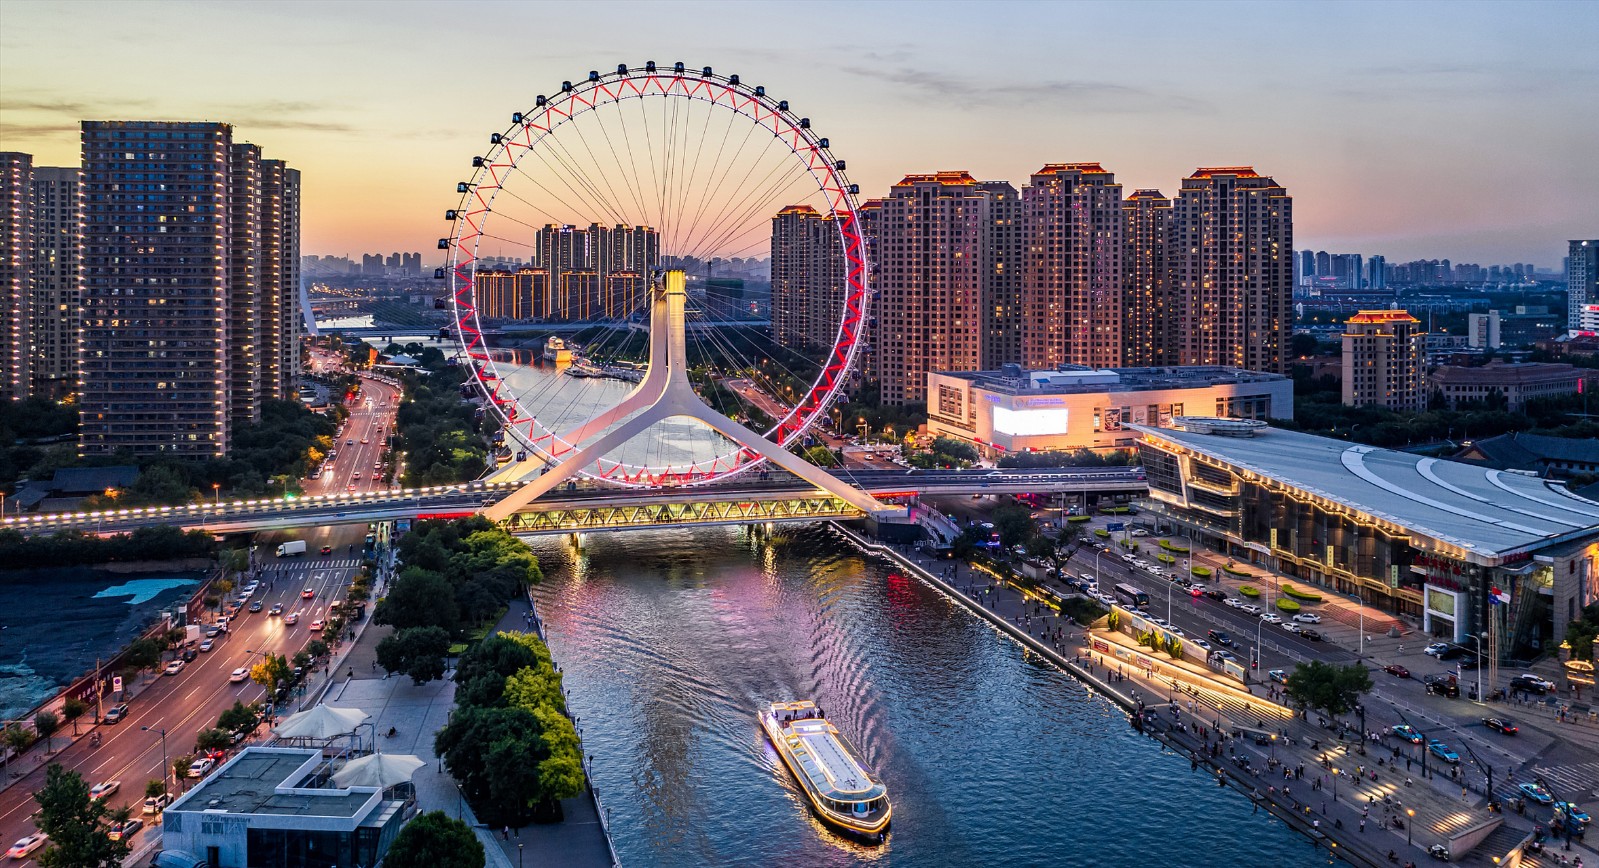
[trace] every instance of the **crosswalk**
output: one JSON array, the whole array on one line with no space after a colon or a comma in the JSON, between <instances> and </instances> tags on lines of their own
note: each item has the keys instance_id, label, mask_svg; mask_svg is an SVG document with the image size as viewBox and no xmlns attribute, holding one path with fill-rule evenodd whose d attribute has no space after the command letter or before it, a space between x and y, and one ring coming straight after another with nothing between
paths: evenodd
<instances>
[{"instance_id":1,"label":"crosswalk","mask_svg":"<svg viewBox=\"0 0 1599 868\"><path fill-rule=\"evenodd\" d=\"M361 566L362 560L358 558L347 558L345 559L321 559L302 561L276 561L265 564L261 568L262 572L309 571L324 569L353 569Z\"/></svg>"},{"instance_id":2,"label":"crosswalk","mask_svg":"<svg viewBox=\"0 0 1599 868\"><path fill-rule=\"evenodd\" d=\"M1599 762L1590 762L1549 767L1535 767L1534 773L1548 782L1558 795L1581 804L1591 802L1599 797ZM1526 780L1524 774L1517 780Z\"/></svg>"}]
</instances>

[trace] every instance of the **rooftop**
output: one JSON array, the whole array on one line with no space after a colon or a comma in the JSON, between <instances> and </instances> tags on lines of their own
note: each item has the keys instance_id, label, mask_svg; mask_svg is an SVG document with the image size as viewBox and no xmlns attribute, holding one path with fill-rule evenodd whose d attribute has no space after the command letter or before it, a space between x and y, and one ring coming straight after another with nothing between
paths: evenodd
<instances>
[{"instance_id":1,"label":"rooftop","mask_svg":"<svg viewBox=\"0 0 1599 868\"><path fill-rule=\"evenodd\" d=\"M1028 370L1014 364L995 371L935 372L939 375L966 380L987 391L1009 394L1058 394L1144 391L1206 387L1216 385L1286 381L1283 375L1218 366L1147 367L1100 369L1066 364L1054 369Z\"/></svg>"},{"instance_id":2,"label":"rooftop","mask_svg":"<svg viewBox=\"0 0 1599 868\"><path fill-rule=\"evenodd\" d=\"M379 800L379 793L373 788L343 789L319 784L313 773L323 760L320 749L251 747L241 752L198 784L169 808L169 812L216 813L357 819L371 812Z\"/></svg>"},{"instance_id":3,"label":"rooftop","mask_svg":"<svg viewBox=\"0 0 1599 868\"><path fill-rule=\"evenodd\" d=\"M1268 477L1298 490L1336 502L1418 534L1490 559L1543 547L1549 543L1599 534L1599 503L1575 496L1560 486L1532 476L1373 447L1276 428L1265 429L1250 439L1131 425L1152 442L1166 441L1193 450L1236 468Z\"/></svg>"},{"instance_id":4,"label":"rooftop","mask_svg":"<svg viewBox=\"0 0 1599 868\"><path fill-rule=\"evenodd\" d=\"M1531 382L1558 379L1580 378L1582 372L1569 364L1559 363L1520 362L1516 363L1496 362L1476 367L1452 366L1440 366L1432 372L1431 376L1434 381L1440 384L1470 383L1474 384Z\"/></svg>"}]
</instances>

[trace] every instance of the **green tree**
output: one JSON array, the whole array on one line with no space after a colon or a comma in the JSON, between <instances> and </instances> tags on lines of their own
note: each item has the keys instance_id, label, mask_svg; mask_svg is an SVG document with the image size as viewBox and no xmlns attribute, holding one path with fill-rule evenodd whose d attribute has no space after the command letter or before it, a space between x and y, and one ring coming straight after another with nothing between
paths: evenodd
<instances>
[{"instance_id":1,"label":"green tree","mask_svg":"<svg viewBox=\"0 0 1599 868\"><path fill-rule=\"evenodd\" d=\"M534 816L534 807L544 800L537 766L550 755L539 736L538 721L531 712L520 708L487 708L459 707L450 721L435 737L435 752L442 758L481 820L491 825L521 825Z\"/></svg>"},{"instance_id":2,"label":"green tree","mask_svg":"<svg viewBox=\"0 0 1599 868\"><path fill-rule=\"evenodd\" d=\"M443 677L445 670L445 659L451 644L450 635L440 626L405 628L394 632L379 642L376 648L377 663L389 672L409 675L417 686Z\"/></svg>"},{"instance_id":3,"label":"green tree","mask_svg":"<svg viewBox=\"0 0 1599 868\"><path fill-rule=\"evenodd\" d=\"M388 868L483 868L486 860L485 850L471 828L462 822L436 810L416 817L403 827L384 857L383 864Z\"/></svg>"},{"instance_id":4,"label":"green tree","mask_svg":"<svg viewBox=\"0 0 1599 868\"><path fill-rule=\"evenodd\" d=\"M195 748L197 752L208 752L225 750L231 746L233 742L232 734L228 730L221 728L207 728L199 731L196 736Z\"/></svg>"},{"instance_id":5,"label":"green tree","mask_svg":"<svg viewBox=\"0 0 1599 868\"><path fill-rule=\"evenodd\" d=\"M824 445L818 444L805 449L802 456L808 462L817 466L829 468L838 466L839 462L835 453Z\"/></svg>"},{"instance_id":6,"label":"green tree","mask_svg":"<svg viewBox=\"0 0 1599 868\"><path fill-rule=\"evenodd\" d=\"M185 755L176 757L172 761L172 767L175 779L182 785L187 779L189 772L193 765L194 757Z\"/></svg>"},{"instance_id":7,"label":"green tree","mask_svg":"<svg viewBox=\"0 0 1599 868\"><path fill-rule=\"evenodd\" d=\"M233 733L244 733L254 730L259 723L260 717L259 709L255 704L247 705L237 700L232 706L221 713L216 723L216 728L222 730Z\"/></svg>"},{"instance_id":8,"label":"green tree","mask_svg":"<svg viewBox=\"0 0 1599 868\"><path fill-rule=\"evenodd\" d=\"M136 673L157 667L162 661L165 646L161 640L154 638L142 638L134 641L129 645L123 663L130 669Z\"/></svg>"},{"instance_id":9,"label":"green tree","mask_svg":"<svg viewBox=\"0 0 1599 868\"><path fill-rule=\"evenodd\" d=\"M37 861L45 868L119 868L130 853L130 843L126 840L111 841L107 834L111 823L125 819L127 812L111 810L102 800L90 799L89 788L80 775L53 763L47 770L46 782L33 796L39 807L35 820L37 827L50 837L50 846L39 854Z\"/></svg>"},{"instance_id":10,"label":"green tree","mask_svg":"<svg viewBox=\"0 0 1599 868\"><path fill-rule=\"evenodd\" d=\"M3 735L4 743L15 753L19 754L33 744L37 739L36 733L18 723L13 722L5 727Z\"/></svg>"},{"instance_id":11,"label":"green tree","mask_svg":"<svg viewBox=\"0 0 1599 868\"><path fill-rule=\"evenodd\" d=\"M250 673L250 677L253 682L265 688L270 692L288 680L291 675L291 671L285 658L281 655L267 654L261 661L252 666Z\"/></svg>"},{"instance_id":12,"label":"green tree","mask_svg":"<svg viewBox=\"0 0 1599 868\"><path fill-rule=\"evenodd\" d=\"M35 730L45 741L46 745L45 751L47 755L51 750L53 733L59 729L61 721L58 715L48 710L41 710L35 714L33 721Z\"/></svg>"},{"instance_id":13,"label":"green tree","mask_svg":"<svg viewBox=\"0 0 1599 868\"><path fill-rule=\"evenodd\" d=\"M1007 549L1023 543L1035 534L1035 528L1030 509L1015 505L1005 505L994 510L992 518L995 529L1000 535L1001 544Z\"/></svg>"},{"instance_id":14,"label":"green tree","mask_svg":"<svg viewBox=\"0 0 1599 868\"><path fill-rule=\"evenodd\" d=\"M311 655L303 649L295 654L292 661L295 668L304 671L309 667L312 661Z\"/></svg>"},{"instance_id":15,"label":"green tree","mask_svg":"<svg viewBox=\"0 0 1599 868\"><path fill-rule=\"evenodd\" d=\"M314 658L320 659L329 653L329 648L326 642L321 639L313 639L306 644L305 650Z\"/></svg>"},{"instance_id":16,"label":"green tree","mask_svg":"<svg viewBox=\"0 0 1599 868\"><path fill-rule=\"evenodd\" d=\"M393 626L399 629L430 626L439 627L452 634L462 626L454 588L442 573L415 566L408 566L399 574L389 592L378 604L373 616L373 623Z\"/></svg>"},{"instance_id":17,"label":"green tree","mask_svg":"<svg viewBox=\"0 0 1599 868\"><path fill-rule=\"evenodd\" d=\"M67 721L72 723L74 736L77 734L76 720L87 712L89 707L85 701L77 697L69 697L63 702L62 715Z\"/></svg>"},{"instance_id":18,"label":"green tree","mask_svg":"<svg viewBox=\"0 0 1599 868\"><path fill-rule=\"evenodd\" d=\"M1363 694L1372 688L1369 670L1359 663L1341 666L1320 661L1299 664L1288 677L1285 689L1288 696L1302 710L1313 708L1323 711L1330 717L1335 718L1354 709Z\"/></svg>"},{"instance_id":19,"label":"green tree","mask_svg":"<svg viewBox=\"0 0 1599 868\"><path fill-rule=\"evenodd\" d=\"M145 793L146 798L154 798L163 795L166 791L166 785L164 781L160 779L149 779L146 784Z\"/></svg>"}]
</instances>

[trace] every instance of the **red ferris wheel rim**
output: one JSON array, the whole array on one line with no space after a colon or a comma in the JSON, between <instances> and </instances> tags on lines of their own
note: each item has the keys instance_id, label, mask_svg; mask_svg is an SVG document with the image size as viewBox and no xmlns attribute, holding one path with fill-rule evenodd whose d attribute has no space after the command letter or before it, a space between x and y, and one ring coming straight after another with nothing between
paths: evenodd
<instances>
[{"instance_id":1,"label":"red ferris wheel rim","mask_svg":"<svg viewBox=\"0 0 1599 868\"><path fill-rule=\"evenodd\" d=\"M460 205L446 215L452 220L452 235L440 242L447 247L453 332L468 365L471 380L512 440L545 462L559 460L552 447L567 445L559 433L543 425L505 386L483 337L474 297L479 247L492 217L493 201L522 159L565 123L583 114L627 99L651 97L690 99L727 109L775 135L815 179L838 235L844 262L845 287L835 339L815 379L802 398L764 434L785 447L802 437L822 418L844 388L855 366L870 301L869 272L855 187L848 182L841 162L833 157L826 140L810 129L809 121L789 111L786 103L768 97L763 88L741 84L738 76L720 76L707 68L695 72L678 63L671 71L657 69L653 63L608 74L592 73L580 83L564 82L558 95L538 98L532 111L515 113L511 127L493 137L491 151L475 160L472 180L458 184ZM736 449L708 460L657 468L605 459L579 471L585 477L621 485L700 484L725 480L762 462L748 449Z\"/></svg>"}]
</instances>

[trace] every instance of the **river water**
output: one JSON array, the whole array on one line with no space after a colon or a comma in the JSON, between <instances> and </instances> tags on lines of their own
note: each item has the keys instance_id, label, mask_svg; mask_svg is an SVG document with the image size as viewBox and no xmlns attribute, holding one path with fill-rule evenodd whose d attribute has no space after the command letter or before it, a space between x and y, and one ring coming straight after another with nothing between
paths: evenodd
<instances>
[{"instance_id":1,"label":"river water","mask_svg":"<svg viewBox=\"0 0 1599 868\"><path fill-rule=\"evenodd\" d=\"M936 591L882 561L863 557L825 525L782 527L765 540L735 528L588 535L577 548L568 538L530 538L548 579L536 593L594 768L594 783L611 812L615 843L625 866L836 866L875 863L916 866L1304 866L1329 864L1325 855L1265 813L1253 816L1247 799L1130 728L1124 713ZM764 701L814 698L861 750L888 785L895 817L887 844L871 847L848 842L820 825L753 719Z\"/></svg>"}]
</instances>

